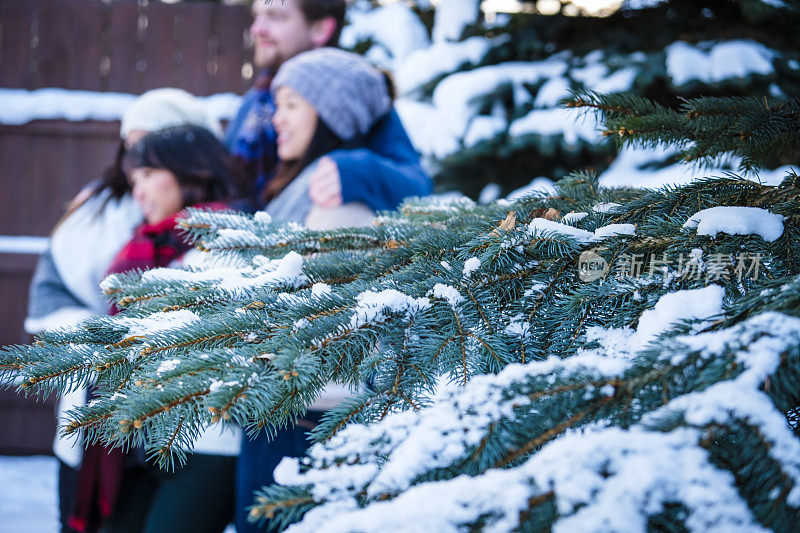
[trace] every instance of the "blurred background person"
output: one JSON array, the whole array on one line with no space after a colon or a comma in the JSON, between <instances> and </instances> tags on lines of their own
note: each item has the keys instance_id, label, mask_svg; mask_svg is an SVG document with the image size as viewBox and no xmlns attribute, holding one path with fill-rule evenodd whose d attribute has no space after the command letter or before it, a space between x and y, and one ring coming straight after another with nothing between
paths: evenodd
<instances>
[{"instance_id":1,"label":"blurred background person","mask_svg":"<svg viewBox=\"0 0 800 533\"><path fill-rule=\"evenodd\" d=\"M189 93L180 89L162 88L143 93L128 109L121 120L120 133L121 139L113 162L103 173L101 178L91 182L71 201L65 213L52 232L48 248L39 258L29 291L28 312L24 327L31 335L50 329L73 325L90 316L108 313L108 302L98 287L115 256L131 237L134 229L142 220L142 213L132 196L122 165L127 149L148 132L182 124L198 124L219 134L222 128L217 121L206 114L201 104ZM67 523L72 508L83 446L79 436L64 437L57 433L52 449L59 461L59 508L62 531L72 531ZM86 389L79 389L63 396L58 402L58 419L60 424L67 411L86 402Z\"/></svg>"},{"instance_id":2,"label":"blurred background person","mask_svg":"<svg viewBox=\"0 0 800 533\"><path fill-rule=\"evenodd\" d=\"M77 502L71 523L84 532L99 524L106 532L196 532L219 533L233 520L234 479L241 438L239 428L215 424L203 429L185 464L168 473L145 460L143 449L135 449L128 452L93 444L86 449L79 477ZM144 213L144 222L137 227L128 243L117 253L108 270L108 274L183 264L186 254L192 247L185 243L181 231L176 228L177 220L184 208L193 207L218 210L227 208L230 201L239 197L239 167L216 136L205 127L184 125L163 129L146 135L131 148L124 158L124 168L128 176L134 199ZM111 314L116 314L116 307L112 307Z\"/></svg>"},{"instance_id":3,"label":"blurred background person","mask_svg":"<svg viewBox=\"0 0 800 533\"><path fill-rule=\"evenodd\" d=\"M270 90L274 76L282 64L301 52L325 46L336 47L345 19L346 0L286 0L281 2L253 1L252 6L253 21L249 29L254 45L254 63L259 72L253 88L246 93L239 110L226 131L226 143L232 153L244 162L254 182L253 197L255 206L263 206L270 193L265 193L275 175L277 160L276 134L272 120L275 110L274 96ZM359 147L342 146L328 154L315 168L309 181L309 197L314 204L323 207L333 207L344 203L361 202L374 211L395 209L405 197L430 195L432 183L420 164L419 155L412 145L397 113L392 109L365 134Z\"/></svg>"},{"instance_id":4,"label":"blurred background person","mask_svg":"<svg viewBox=\"0 0 800 533\"><path fill-rule=\"evenodd\" d=\"M273 121L277 136L277 171L264 190L263 197L267 203L264 209L274 220L299 222L314 230L370 224L375 214L368 199L324 207L310 201L312 182L319 166L325 164L330 154L345 147L350 150L362 149L372 128L392 112L392 102L385 76L374 68L361 56L333 48L320 48L299 54L282 64L271 85L277 107ZM279 430L271 440L263 431L254 440L243 439L237 478L237 505L236 526L238 532L261 531L260 527L247 522L247 508L252 504L255 491L273 482L273 470L284 456L301 457L309 445L309 432L319 421L324 411L335 406L350 394L346 388L331 384L293 427ZM397 193L403 197L402 183L397 186ZM411 190L405 190L406 195L414 194Z\"/></svg>"}]
</instances>

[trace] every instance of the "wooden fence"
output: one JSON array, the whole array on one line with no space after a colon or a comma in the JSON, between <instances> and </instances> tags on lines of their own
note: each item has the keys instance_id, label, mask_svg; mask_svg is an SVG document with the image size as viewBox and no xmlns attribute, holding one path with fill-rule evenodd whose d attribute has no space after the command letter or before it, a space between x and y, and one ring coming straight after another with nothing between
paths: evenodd
<instances>
[{"instance_id":1,"label":"wooden fence","mask_svg":"<svg viewBox=\"0 0 800 533\"><path fill-rule=\"evenodd\" d=\"M247 7L201 2L164 4L151 0L3 0L0 5L0 86L10 88L62 87L66 89L136 93L163 86L181 87L200 95L231 91L240 93L247 89L249 68L242 69L249 59L247 36L249 15Z\"/></svg>"},{"instance_id":2,"label":"wooden fence","mask_svg":"<svg viewBox=\"0 0 800 533\"><path fill-rule=\"evenodd\" d=\"M201 2L164 4L151 0L0 0L0 87L31 90L48 87L101 92L111 91L139 94L149 89L168 86L180 87L200 96L224 92L244 93L252 75L247 29L251 19L247 7ZM86 183L98 177L111 160L118 142L119 122L38 120L22 125L3 125L0 101L0 235L46 236L63 212L64 205ZM0 453L47 453L53 433L52 402L37 405L8 391L0 391ZM28 284L36 261L35 255L0 253L0 346L30 341L21 328L26 310Z\"/></svg>"}]
</instances>

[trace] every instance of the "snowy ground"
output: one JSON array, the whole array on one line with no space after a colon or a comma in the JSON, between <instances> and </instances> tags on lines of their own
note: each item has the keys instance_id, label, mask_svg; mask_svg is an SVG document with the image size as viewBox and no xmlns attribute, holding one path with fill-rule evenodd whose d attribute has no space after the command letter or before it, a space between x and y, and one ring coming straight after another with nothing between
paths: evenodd
<instances>
[{"instance_id":1,"label":"snowy ground","mask_svg":"<svg viewBox=\"0 0 800 533\"><path fill-rule=\"evenodd\" d=\"M57 491L57 462L55 458L42 456L22 457L0 456L0 533L53 533L58 531Z\"/></svg>"}]
</instances>

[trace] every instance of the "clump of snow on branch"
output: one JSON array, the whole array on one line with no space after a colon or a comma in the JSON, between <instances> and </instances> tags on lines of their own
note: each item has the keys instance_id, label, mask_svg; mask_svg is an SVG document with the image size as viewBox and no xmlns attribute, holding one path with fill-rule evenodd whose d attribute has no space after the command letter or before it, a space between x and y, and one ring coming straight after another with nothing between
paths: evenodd
<instances>
[{"instance_id":1,"label":"clump of snow on branch","mask_svg":"<svg viewBox=\"0 0 800 533\"><path fill-rule=\"evenodd\" d=\"M684 290L668 293L662 296L652 309L648 309L643 312L639 319L636 332L631 341L636 345L643 347L682 320L696 320L695 327L697 331L710 324L710 319L721 314L725 291L720 285L710 285L699 289Z\"/></svg>"},{"instance_id":2,"label":"clump of snow on branch","mask_svg":"<svg viewBox=\"0 0 800 533\"><path fill-rule=\"evenodd\" d=\"M144 318L120 317L120 324L128 326L128 336L151 335L163 331L183 328L192 323L199 321L200 317L192 311L186 310L179 310L156 313Z\"/></svg>"},{"instance_id":3,"label":"clump of snow on branch","mask_svg":"<svg viewBox=\"0 0 800 533\"><path fill-rule=\"evenodd\" d=\"M597 238L605 238L622 235L635 235L635 224L609 224L596 229L594 233Z\"/></svg>"},{"instance_id":4,"label":"clump of snow on branch","mask_svg":"<svg viewBox=\"0 0 800 533\"><path fill-rule=\"evenodd\" d=\"M442 299L448 302L449 305L455 308L459 304L464 301L464 298L455 287L440 283L436 283L431 291L434 297Z\"/></svg>"},{"instance_id":5,"label":"clump of snow on branch","mask_svg":"<svg viewBox=\"0 0 800 533\"><path fill-rule=\"evenodd\" d=\"M480 260L476 257L472 257L466 260L463 267L463 275L465 278L469 278L473 272L480 268L481 264Z\"/></svg>"},{"instance_id":6,"label":"clump of snow on branch","mask_svg":"<svg viewBox=\"0 0 800 533\"><path fill-rule=\"evenodd\" d=\"M356 298L357 304L353 311L350 322L350 327L355 328L368 324L373 324L383 322L388 318L388 313L405 313L409 316L430 307L430 299L425 297L415 298L394 289L386 289L379 292L370 290L360 293Z\"/></svg>"},{"instance_id":7,"label":"clump of snow on branch","mask_svg":"<svg viewBox=\"0 0 800 533\"><path fill-rule=\"evenodd\" d=\"M683 228L696 229L698 235L707 235L713 238L719 233L746 235L753 234L761 236L766 242L775 242L783 233L784 227L783 223L784 217L778 214L773 214L763 208L731 206L721 206L702 210L694 214L684 223Z\"/></svg>"},{"instance_id":8,"label":"clump of snow on branch","mask_svg":"<svg viewBox=\"0 0 800 533\"><path fill-rule=\"evenodd\" d=\"M554 236L562 236L572 238L583 244L589 243L620 235L635 235L635 224L611 224L599 227L593 232L577 228L568 223L574 223L584 217L574 218L565 221L566 223L552 221L538 217L528 224L527 228L529 235L545 237Z\"/></svg>"},{"instance_id":9,"label":"clump of snow on branch","mask_svg":"<svg viewBox=\"0 0 800 533\"><path fill-rule=\"evenodd\" d=\"M180 359L173 359L171 360L162 361L159 365L156 371L156 374L159 375L170 372L176 369L180 365L181 361Z\"/></svg>"}]
</instances>

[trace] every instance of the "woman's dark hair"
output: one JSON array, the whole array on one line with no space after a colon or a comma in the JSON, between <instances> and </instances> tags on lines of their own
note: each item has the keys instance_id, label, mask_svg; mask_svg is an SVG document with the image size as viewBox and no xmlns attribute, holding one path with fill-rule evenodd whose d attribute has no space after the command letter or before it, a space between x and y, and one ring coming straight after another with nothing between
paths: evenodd
<instances>
[{"instance_id":1,"label":"woman's dark hair","mask_svg":"<svg viewBox=\"0 0 800 533\"><path fill-rule=\"evenodd\" d=\"M127 171L133 168L146 167L170 170L178 182L183 196L184 206L190 206L198 203L247 197L246 181L235 160L230 156L225 147L210 131L203 127L192 125L184 125L164 129L146 135L133 146L125 156L123 168Z\"/></svg>"},{"instance_id":2,"label":"woman's dark hair","mask_svg":"<svg viewBox=\"0 0 800 533\"><path fill-rule=\"evenodd\" d=\"M323 121L318 119L314 133L308 147L305 152L300 158L290 161L280 161L277 166L275 174L265 188L260 200L264 204L276 196L310 164L317 159L330 152L346 145ZM347 144L353 144L355 140Z\"/></svg>"},{"instance_id":3,"label":"woman's dark hair","mask_svg":"<svg viewBox=\"0 0 800 533\"><path fill-rule=\"evenodd\" d=\"M126 152L126 147L124 141L120 140L113 163L105 169L96 189L95 194L107 189L110 191L110 197L118 200L131 190L127 177L123 169L123 163Z\"/></svg>"}]
</instances>

